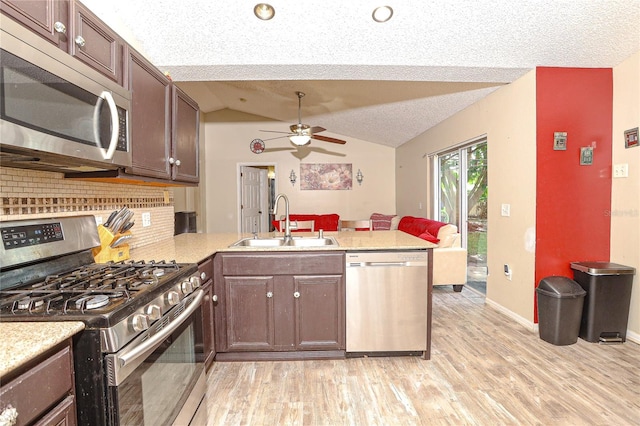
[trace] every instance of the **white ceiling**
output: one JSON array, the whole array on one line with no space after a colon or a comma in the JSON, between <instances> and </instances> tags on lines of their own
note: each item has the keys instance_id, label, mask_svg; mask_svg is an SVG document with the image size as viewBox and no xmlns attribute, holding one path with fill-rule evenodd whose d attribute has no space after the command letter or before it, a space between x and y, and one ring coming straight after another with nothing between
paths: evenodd
<instances>
[{"instance_id":1,"label":"white ceiling","mask_svg":"<svg viewBox=\"0 0 640 426\"><path fill-rule=\"evenodd\" d=\"M297 122L297 90L305 92L302 111L302 123L328 128L324 135L360 139L394 147L401 145L451 115L476 102L504 84L508 84L537 66L578 67L614 67L640 49L640 0L384 0L395 11L390 21L378 24L371 17L373 9L381 4L379 0L269 0L276 12L272 21L261 21L254 16L253 8L257 1L218 0L113 0L86 0L86 4L111 25L114 18L127 28L141 50L160 68L169 72L206 112L228 108L290 123Z\"/></svg>"}]
</instances>

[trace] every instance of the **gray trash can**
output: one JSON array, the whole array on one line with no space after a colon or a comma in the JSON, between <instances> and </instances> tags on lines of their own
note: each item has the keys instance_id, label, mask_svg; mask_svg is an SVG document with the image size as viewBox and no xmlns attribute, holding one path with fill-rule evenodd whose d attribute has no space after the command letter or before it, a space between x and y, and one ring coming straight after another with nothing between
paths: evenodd
<instances>
[{"instance_id":1,"label":"gray trash can","mask_svg":"<svg viewBox=\"0 0 640 426\"><path fill-rule=\"evenodd\" d=\"M570 267L574 270L574 279L587 293L584 305L579 336L586 341L604 343L622 343L626 340L626 336L633 280L635 268L608 262L573 262Z\"/></svg>"},{"instance_id":2,"label":"gray trash can","mask_svg":"<svg viewBox=\"0 0 640 426\"><path fill-rule=\"evenodd\" d=\"M540 338L555 345L569 345L577 342L583 306L584 298L586 293L579 284L569 278L561 276L551 276L542 279L536 289L538 300L538 310L539 332Z\"/></svg>"}]
</instances>

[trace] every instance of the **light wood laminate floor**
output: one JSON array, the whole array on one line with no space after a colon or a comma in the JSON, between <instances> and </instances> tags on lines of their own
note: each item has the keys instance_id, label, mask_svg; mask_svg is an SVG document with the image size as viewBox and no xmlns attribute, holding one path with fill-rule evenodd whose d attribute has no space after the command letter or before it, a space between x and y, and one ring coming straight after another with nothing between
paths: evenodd
<instances>
[{"instance_id":1,"label":"light wood laminate floor","mask_svg":"<svg viewBox=\"0 0 640 426\"><path fill-rule=\"evenodd\" d=\"M570 425L640 425L640 346L631 342L606 346L586 342L580 339L572 346L555 346L544 341L509 318L484 304L484 297L467 289L455 294L450 287L435 287L433 302L432 358L429 362L416 357L370 358L324 361L254 362L220 362L213 365L208 375L207 412L209 425Z\"/></svg>"}]
</instances>

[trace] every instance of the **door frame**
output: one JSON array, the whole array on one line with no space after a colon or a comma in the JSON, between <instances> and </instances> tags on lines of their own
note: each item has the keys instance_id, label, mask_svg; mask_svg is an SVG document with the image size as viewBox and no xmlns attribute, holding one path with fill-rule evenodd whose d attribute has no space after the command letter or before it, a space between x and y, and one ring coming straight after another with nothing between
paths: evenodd
<instances>
[{"instance_id":1,"label":"door frame","mask_svg":"<svg viewBox=\"0 0 640 426\"><path fill-rule=\"evenodd\" d=\"M275 192L277 195L278 170L277 163L273 162L242 162L236 164L236 192L237 224L237 232L242 233L242 210L241 206L242 198L242 184L241 169L246 166L251 167L273 167L274 171L274 184ZM268 193L268 188L264 191Z\"/></svg>"}]
</instances>

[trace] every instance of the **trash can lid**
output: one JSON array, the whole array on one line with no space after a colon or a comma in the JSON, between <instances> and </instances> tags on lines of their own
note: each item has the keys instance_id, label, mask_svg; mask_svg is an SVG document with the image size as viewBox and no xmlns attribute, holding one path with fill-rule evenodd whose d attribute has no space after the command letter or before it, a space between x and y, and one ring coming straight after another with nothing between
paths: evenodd
<instances>
[{"instance_id":1,"label":"trash can lid","mask_svg":"<svg viewBox=\"0 0 640 426\"><path fill-rule=\"evenodd\" d=\"M591 275L620 275L635 274L635 268L614 263L604 262L571 262L571 268Z\"/></svg>"},{"instance_id":2,"label":"trash can lid","mask_svg":"<svg viewBox=\"0 0 640 426\"><path fill-rule=\"evenodd\" d=\"M549 276L541 280L538 287L536 289L536 293L555 298L577 298L585 296L586 292L578 283L571 279L563 276Z\"/></svg>"}]
</instances>

